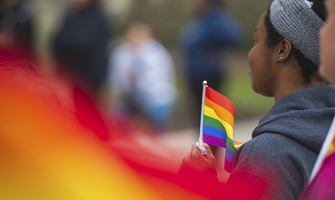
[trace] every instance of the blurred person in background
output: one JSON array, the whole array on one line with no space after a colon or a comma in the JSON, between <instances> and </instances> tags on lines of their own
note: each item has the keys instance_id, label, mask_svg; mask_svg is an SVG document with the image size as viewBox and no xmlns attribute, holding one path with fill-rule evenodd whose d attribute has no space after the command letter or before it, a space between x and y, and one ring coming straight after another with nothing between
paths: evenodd
<instances>
[{"instance_id":1,"label":"blurred person in background","mask_svg":"<svg viewBox=\"0 0 335 200\"><path fill-rule=\"evenodd\" d=\"M190 99L193 103L191 114L195 117L196 122L200 122L200 117L202 94L202 82L206 80L211 88L221 91L221 87L227 77L228 68L225 57L225 51L235 45L242 43L244 34L241 25L221 7L222 1L220 0L192 0L192 6L196 17L189 23L185 27L182 34L184 61L187 86L191 95ZM216 147L212 146L214 153Z\"/></svg>"},{"instance_id":2,"label":"blurred person in background","mask_svg":"<svg viewBox=\"0 0 335 200\"><path fill-rule=\"evenodd\" d=\"M53 43L53 50L56 58L59 63L58 65L59 71L69 73L71 77L93 95L97 95L103 84L106 78L107 63L108 61L107 48L110 38L110 27L106 15L100 7L100 0L71 0L72 6L68 11L64 19L61 27L57 33Z\"/></svg>"},{"instance_id":3,"label":"blurred person in background","mask_svg":"<svg viewBox=\"0 0 335 200\"><path fill-rule=\"evenodd\" d=\"M0 48L15 52L16 53L24 54L27 56L33 54L33 47L34 43L33 34L33 26L34 21L32 12L32 7L27 1L21 0L0 0Z\"/></svg>"},{"instance_id":4,"label":"blurred person in background","mask_svg":"<svg viewBox=\"0 0 335 200\"><path fill-rule=\"evenodd\" d=\"M106 141L110 138L107 127L100 113L98 108L101 104L100 93L101 88L105 82L108 58L107 49L110 37L110 33L108 21L103 11L100 7L100 0L71 0L72 6L68 11L59 30L56 34L52 47L57 64L57 70L67 82L73 85L71 88L73 97L75 114L79 121L83 126L92 130L101 140Z\"/></svg>"},{"instance_id":5,"label":"blurred person in background","mask_svg":"<svg viewBox=\"0 0 335 200\"><path fill-rule=\"evenodd\" d=\"M151 27L144 23L138 22L130 25L125 34L125 41L115 49L110 58L109 71L110 69L109 78L112 89L120 96L121 102L125 108L122 112L126 112L126 117L135 113L144 115L149 121L149 125L154 127L153 132L161 132L165 131L176 100L175 75L174 66L172 59L169 53L159 42L154 39Z\"/></svg>"}]
</instances>

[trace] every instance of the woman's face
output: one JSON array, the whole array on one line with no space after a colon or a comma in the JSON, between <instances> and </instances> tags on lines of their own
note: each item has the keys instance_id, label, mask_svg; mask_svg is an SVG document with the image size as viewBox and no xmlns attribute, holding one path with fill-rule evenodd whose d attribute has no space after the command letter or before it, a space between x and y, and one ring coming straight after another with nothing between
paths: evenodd
<instances>
[{"instance_id":1,"label":"woman's face","mask_svg":"<svg viewBox=\"0 0 335 200\"><path fill-rule=\"evenodd\" d=\"M250 68L249 70L249 74L251 81L252 88L255 92L265 96L273 96L273 88L275 80L271 68L272 63L270 62L271 50L265 43L267 32L266 28L264 24L265 13L264 12L258 21L256 27L253 40L254 44L253 48L250 51L248 55L248 60Z\"/></svg>"},{"instance_id":2,"label":"woman's face","mask_svg":"<svg viewBox=\"0 0 335 200\"><path fill-rule=\"evenodd\" d=\"M321 63L322 63L319 69L320 75L326 79L328 81L333 84L335 84L335 0L326 0L325 3L328 14L325 25L323 27L320 31L320 43L321 59Z\"/></svg>"}]
</instances>

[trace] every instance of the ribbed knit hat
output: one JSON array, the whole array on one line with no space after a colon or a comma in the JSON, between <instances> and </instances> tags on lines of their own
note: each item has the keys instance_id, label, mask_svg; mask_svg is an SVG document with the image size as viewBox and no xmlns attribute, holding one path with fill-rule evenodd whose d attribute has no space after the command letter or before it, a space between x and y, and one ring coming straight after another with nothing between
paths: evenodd
<instances>
[{"instance_id":1,"label":"ribbed knit hat","mask_svg":"<svg viewBox=\"0 0 335 200\"><path fill-rule=\"evenodd\" d=\"M270 20L274 27L283 37L287 39L307 58L311 60L319 66L320 62L319 37L318 32L324 24L321 18L315 14L311 7L311 2L307 2L306 0L274 0L270 7Z\"/></svg>"}]
</instances>

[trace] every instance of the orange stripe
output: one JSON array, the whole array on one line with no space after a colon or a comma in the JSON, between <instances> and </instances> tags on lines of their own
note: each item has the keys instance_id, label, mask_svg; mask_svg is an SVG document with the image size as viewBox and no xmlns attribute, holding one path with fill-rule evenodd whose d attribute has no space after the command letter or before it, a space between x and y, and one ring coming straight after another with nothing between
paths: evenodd
<instances>
[{"instance_id":1,"label":"orange stripe","mask_svg":"<svg viewBox=\"0 0 335 200\"><path fill-rule=\"evenodd\" d=\"M244 143L238 142L234 140L233 143L234 141L234 145L237 150L241 145L245 144Z\"/></svg>"},{"instance_id":2,"label":"orange stripe","mask_svg":"<svg viewBox=\"0 0 335 200\"><path fill-rule=\"evenodd\" d=\"M327 156L334 152L335 150L335 136L332 142L329 147L328 151Z\"/></svg>"},{"instance_id":3,"label":"orange stripe","mask_svg":"<svg viewBox=\"0 0 335 200\"><path fill-rule=\"evenodd\" d=\"M233 129L234 125L234 118L232 114L224 108L220 106L206 97L205 98L205 105L213 109L219 118L228 123Z\"/></svg>"},{"instance_id":4,"label":"orange stripe","mask_svg":"<svg viewBox=\"0 0 335 200\"><path fill-rule=\"evenodd\" d=\"M234 117L234 113L235 109L233 103L226 97L213 89L209 87L207 87L206 90L206 94L205 96L209 99L214 102L221 107L225 109L229 112L230 112L233 117Z\"/></svg>"}]
</instances>

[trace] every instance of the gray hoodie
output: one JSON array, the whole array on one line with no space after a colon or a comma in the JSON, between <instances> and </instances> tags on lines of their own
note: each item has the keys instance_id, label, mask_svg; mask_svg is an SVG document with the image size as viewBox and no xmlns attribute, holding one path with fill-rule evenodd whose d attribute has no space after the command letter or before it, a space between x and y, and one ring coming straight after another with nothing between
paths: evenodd
<instances>
[{"instance_id":1,"label":"gray hoodie","mask_svg":"<svg viewBox=\"0 0 335 200\"><path fill-rule=\"evenodd\" d=\"M233 166L233 170L227 184L234 185L241 181L245 183L249 183L256 187L256 185L263 199L297 199L309 177L316 159L329 128L335 113L335 89L329 85L302 90L292 93L285 96L278 101L260 121L259 125L255 128L252 134L253 139L244 144L238 151L234 160Z\"/></svg>"}]
</instances>

